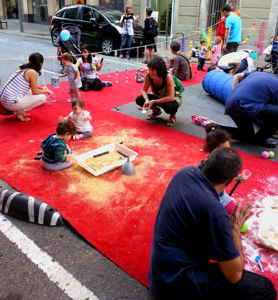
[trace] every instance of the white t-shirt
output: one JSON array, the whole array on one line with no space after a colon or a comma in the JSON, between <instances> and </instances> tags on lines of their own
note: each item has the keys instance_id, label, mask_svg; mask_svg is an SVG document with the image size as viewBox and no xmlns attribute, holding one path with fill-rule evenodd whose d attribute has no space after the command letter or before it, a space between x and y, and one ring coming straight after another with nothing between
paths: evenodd
<instances>
[{"instance_id":1,"label":"white t-shirt","mask_svg":"<svg viewBox=\"0 0 278 300\"><path fill-rule=\"evenodd\" d=\"M245 52L235 52L224 55L218 62L218 66L222 68L224 70L231 68L228 64L231 62L239 61L240 62L245 59L249 56L249 54Z\"/></svg>"},{"instance_id":2,"label":"white t-shirt","mask_svg":"<svg viewBox=\"0 0 278 300\"><path fill-rule=\"evenodd\" d=\"M95 68L98 61L98 59L94 57L92 57L92 63L84 63L81 58L77 59L80 61L81 75L83 77L87 77L87 79L93 79L98 78L97 74L97 70L92 68L95 66Z\"/></svg>"},{"instance_id":3,"label":"white t-shirt","mask_svg":"<svg viewBox=\"0 0 278 300\"><path fill-rule=\"evenodd\" d=\"M87 116L91 113L86 110L82 110L84 111L79 115L76 114L72 112L69 115L69 116L73 121L73 122L77 128L77 132L83 132L92 131L93 127L91 125L89 120L83 120L83 116Z\"/></svg>"},{"instance_id":4,"label":"white t-shirt","mask_svg":"<svg viewBox=\"0 0 278 300\"><path fill-rule=\"evenodd\" d=\"M207 50L206 46L202 46L201 49L199 56L201 58L206 58L207 54L206 50L207 52Z\"/></svg>"},{"instance_id":5,"label":"white t-shirt","mask_svg":"<svg viewBox=\"0 0 278 300\"><path fill-rule=\"evenodd\" d=\"M133 36L134 35L133 26L133 20L135 21L137 19L134 15L132 19L124 20L124 23L123 20L124 16L123 14L120 20L120 22L123 22L123 30L123 34L127 34L131 36L131 35Z\"/></svg>"}]
</instances>

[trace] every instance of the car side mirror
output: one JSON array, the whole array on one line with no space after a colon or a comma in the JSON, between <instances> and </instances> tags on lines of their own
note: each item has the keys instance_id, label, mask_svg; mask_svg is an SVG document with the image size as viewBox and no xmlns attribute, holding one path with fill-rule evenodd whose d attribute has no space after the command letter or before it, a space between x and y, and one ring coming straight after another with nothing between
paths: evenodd
<instances>
[{"instance_id":1,"label":"car side mirror","mask_svg":"<svg viewBox=\"0 0 278 300\"><path fill-rule=\"evenodd\" d=\"M91 18L90 21L92 24L96 24L96 19L95 18Z\"/></svg>"}]
</instances>

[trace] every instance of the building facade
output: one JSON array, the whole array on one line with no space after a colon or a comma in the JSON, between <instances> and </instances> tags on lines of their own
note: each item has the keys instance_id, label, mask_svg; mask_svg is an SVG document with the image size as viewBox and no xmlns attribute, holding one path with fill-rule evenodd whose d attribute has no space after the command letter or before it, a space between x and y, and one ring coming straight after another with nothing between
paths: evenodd
<instances>
[{"instance_id":1,"label":"building facade","mask_svg":"<svg viewBox=\"0 0 278 300\"><path fill-rule=\"evenodd\" d=\"M99 5L99 0L21 0L22 14L23 20L24 22L45 24L49 24L54 13L61 8L66 5L73 4L80 4ZM18 19L18 0L0 0L0 17L3 19Z\"/></svg>"},{"instance_id":2,"label":"building facade","mask_svg":"<svg viewBox=\"0 0 278 300\"><path fill-rule=\"evenodd\" d=\"M140 15L141 25L144 25L145 13L145 9L150 6L154 11L158 13L158 24L160 31L165 32L170 36L176 33L182 33L187 36L192 31L199 31L212 25L215 31L217 22L221 17L221 7L226 3L230 4L234 10L240 10L243 28L242 33L242 39L246 38L254 22L256 25L252 38L249 42L254 45L258 39L259 28L262 22L266 20L266 37L271 37L277 33L278 0L181 0L0 0L0 17L3 19L14 19L18 18L18 1L21 1L23 20L25 22L31 22L45 24L49 24L54 13L59 9L65 5L76 4L100 5L109 8L117 9L123 12L125 5L130 4L133 6L133 13Z\"/></svg>"}]
</instances>

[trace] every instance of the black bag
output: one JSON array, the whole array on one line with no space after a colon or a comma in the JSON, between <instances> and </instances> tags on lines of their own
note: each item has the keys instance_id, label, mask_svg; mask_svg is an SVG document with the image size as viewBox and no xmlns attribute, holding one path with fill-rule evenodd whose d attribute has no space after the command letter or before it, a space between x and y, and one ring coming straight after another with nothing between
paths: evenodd
<instances>
[{"instance_id":1,"label":"black bag","mask_svg":"<svg viewBox=\"0 0 278 300\"><path fill-rule=\"evenodd\" d=\"M148 36L153 38L156 37L157 37L158 33L158 24L155 19L151 18L149 20L149 27Z\"/></svg>"}]
</instances>

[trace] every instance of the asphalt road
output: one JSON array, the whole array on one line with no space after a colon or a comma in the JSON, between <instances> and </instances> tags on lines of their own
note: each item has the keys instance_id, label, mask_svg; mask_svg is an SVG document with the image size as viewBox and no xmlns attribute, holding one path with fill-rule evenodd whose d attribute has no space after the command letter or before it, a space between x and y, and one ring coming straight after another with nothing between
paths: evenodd
<instances>
[{"instance_id":1,"label":"asphalt road","mask_svg":"<svg viewBox=\"0 0 278 300\"><path fill-rule=\"evenodd\" d=\"M154 299L148 289L118 267L87 242L68 224L62 227L53 228L30 224L5 216L10 222L14 225L64 269L89 290L100 300L109 299L128 299L133 300ZM70 299L65 292L49 279L47 275L35 264L14 244L0 231L0 300L31 300L54 299ZM54 56L55 58L45 58L44 67L44 79L46 84L50 83L50 79L54 70L54 63L58 71L59 63L56 59L57 48L53 47L51 41L37 40L31 38L9 35L0 35L0 40L2 47L0 54L0 73L1 85L3 85L22 62L28 62L28 56L33 52L39 52L45 57ZM104 56L105 62L102 73L107 73L109 68L110 72L114 72L113 57ZM126 62L118 63L118 71L126 70ZM4 181L0 179L0 188L11 188ZM43 84L43 77L39 76L39 84ZM130 63L137 60L133 58ZM133 69L133 64L128 67ZM23 55L24 59L19 58ZM112 61L107 64L108 60Z\"/></svg>"},{"instance_id":2,"label":"asphalt road","mask_svg":"<svg viewBox=\"0 0 278 300\"><path fill-rule=\"evenodd\" d=\"M128 299L135 300L154 299L147 288L131 277L113 263L88 243L67 223L65 227L52 228L25 223L7 216L8 221L14 225L64 269L89 290L99 299ZM0 300L33 299L39 300L44 299L70 299L65 292L42 271L14 244L0 231ZM50 79L54 71L59 71L60 65L56 58L57 48L53 47L51 41L37 40L30 38L10 35L0 35L0 41L3 46L0 55L0 78L2 84L6 82L13 71L17 70L19 65L28 61L28 56L33 52L39 52L45 57L44 70L44 79L46 84L50 83ZM202 126L193 125L190 116L196 114L204 116L223 124L233 126L233 122L229 117L224 115L224 105L203 92L202 84L192 86L186 87L183 96L183 104L179 110L177 117L177 124L173 129L202 138L206 137ZM120 107L119 113L122 113L139 118L144 119L145 115L141 114L134 102ZM233 142L233 147L258 156L265 149L237 142ZM115 71L114 57L103 56L105 60L104 68L100 74ZM129 69L136 68L137 58L133 57L130 62L118 60L118 71L125 70L127 65ZM168 116L164 114L153 122L164 126ZM0 187L7 188L7 184L0 179ZM274 161L278 162L278 152L275 148L275 155ZM43 84L43 77L39 76L39 83ZM144 58L140 57L139 62ZM24 59L19 58L23 55Z\"/></svg>"}]
</instances>

